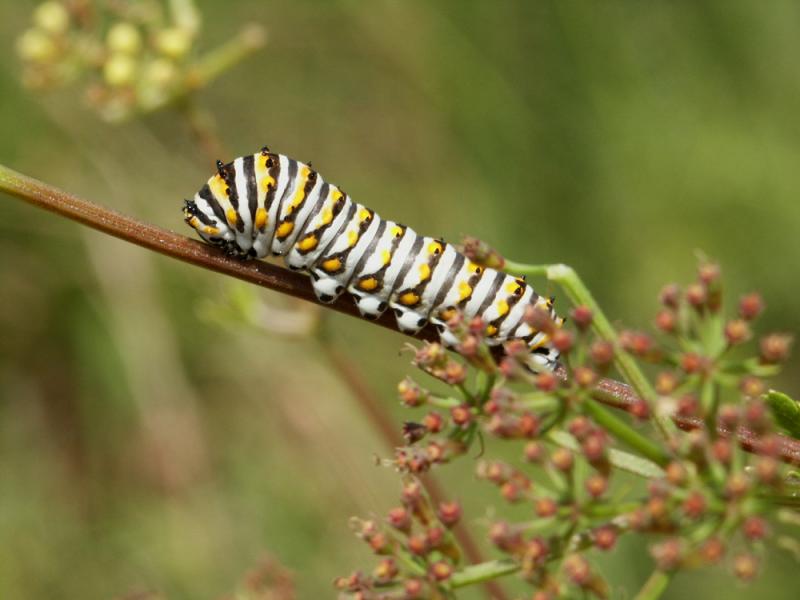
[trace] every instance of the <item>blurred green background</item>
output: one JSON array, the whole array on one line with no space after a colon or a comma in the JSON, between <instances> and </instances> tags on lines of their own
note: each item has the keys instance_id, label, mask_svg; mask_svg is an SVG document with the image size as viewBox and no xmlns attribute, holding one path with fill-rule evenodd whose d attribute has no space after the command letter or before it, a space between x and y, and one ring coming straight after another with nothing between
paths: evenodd
<instances>
[{"instance_id":1,"label":"blurred green background","mask_svg":"<svg viewBox=\"0 0 800 600\"><path fill-rule=\"evenodd\" d=\"M697 249L721 261L731 297L758 288L767 300L766 328L798 331L800 193L800 5L796 2L549 2L204 0L200 50L222 43L249 21L268 27L269 45L199 94L198 103L215 117L228 160L269 144L272 149L312 162L321 174L382 214L454 241L466 232L486 240L517 261L568 263L577 269L612 317L635 327L649 324L661 284L693 277ZM108 598L153 589L170 598L216 598L232 592L266 552L294 571L299 598L333 597L332 577L373 565L370 553L348 530L348 516L382 514L398 501L399 479L388 469L375 466L373 457L389 453L315 339L273 333L224 317L230 296L270 307L264 322L275 322L274 310L304 310L269 293L151 254L1 196L0 214L0 598ZM84 107L77 89L42 95L22 88L14 38L28 25L35 2L3 2L0 8L0 162L120 211L184 232L179 202L194 192L214 169L183 119L170 109L124 125L107 125ZM394 383L410 370L401 337L342 315L323 315L332 338L399 421L411 414L397 406ZM747 589L736 584L724 569L679 575L666 597L796 598L796 563L772 551L763 577ZM461 498L474 531L483 540L486 504L501 504L489 486L473 481L471 459L442 471L449 495ZM650 559L637 543L624 543L601 563L617 597L630 597L649 572ZM777 385L796 392L800 379L795 358Z\"/></svg>"}]
</instances>

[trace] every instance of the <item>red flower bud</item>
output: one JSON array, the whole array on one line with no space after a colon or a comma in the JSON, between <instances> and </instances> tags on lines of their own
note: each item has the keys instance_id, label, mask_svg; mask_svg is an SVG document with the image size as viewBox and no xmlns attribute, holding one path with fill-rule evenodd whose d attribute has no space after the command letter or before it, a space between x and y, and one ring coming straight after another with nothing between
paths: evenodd
<instances>
[{"instance_id":1,"label":"red flower bud","mask_svg":"<svg viewBox=\"0 0 800 600\"><path fill-rule=\"evenodd\" d=\"M450 578L453 572L452 568L446 561L437 561L430 566L429 572L432 578L437 581L444 581Z\"/></svg>"},{"instance_id":2,"label":"red flower bud","mask_svg":"<svg viewBox=\"0 0 800 600\"><path fill-rule=\"evenodd\" d=\"M441 522L448 527L454 526L460 519L462 514L462 510L460 504L456 501L452 501L448 502L443 502L439 504L437 515Z\"/></svg>"},{"instance_id":3,"label":"red flower bud","mask_svg":"<svg viewBox=\"0 0 800 600\"><path fill-rule=\"evenodd\" d=\"M698 269L698 278L704 285L708 286L713 284L719 280L721 275L721 271L719 265L715 263L707 262L700 265Z\"/></svg>"},{"instance_id":4,"label":"red flower bud","mask_svg":"<svg viewBox=\"0 0 800 600\"><path fill-rule=\"evenodd\" d=\"M758 293L754 292L741 297L739 303L739 314L741 318L749 321L754 319L760 315L764 308L764 304L761 297Z\"/></svg>"},{"instance_id":5,"label":"red flower bud","mask_svg":"<svg viewBox=\"0 0 800 600\"><path fill-rule=\"evenodd\" d=\"M558 505L552 498L546 497L536 498L535 505L535 511L537 515L542 518L546 518L554 516L558 510Z\"/></svg>"},{"instance_id":6,"label":"red flower bud","mask_svg":"<svg viewBox=\"0 0 800 600\"><path fill-rule=\"evenodd\" d=\"M525 446L524 453L525 459L530 462L540 462L544 458L545 452L545 448L541 443L537 442L530 442Z\"/></svg>"},{"instance_id":7,"label":"red flower bud","mask_svg":"<svg viewBox=\"0 0 800 600\"><path fill-rule=\"evenodd\" d=\"M568 579L575 585L581 587L588 587L592 582L592 575L591 568L586 558L581 555L573 554L566 557L563 562L563 569Z\"/></svg>"},{"instance_id":8,"label":"red flower bud","mask_svg":"<svg viewBox=\"0 0 800 600\"><path fill-rule=\"evenodd\" d=\"M725 326L724 333L727 341L729 345L735 345L743 343L750 338L751 334L749 326L745 320L737 319L728 322Z\"/></svg>"},{"instance_id":9,"label":"red flower bud","mask_svg":"<svg viewBox=\"0 0 800 600\"><path fill-rule=\"evenodd\" d=\"M672 571L679 567L682 561L683 553L683 541L677 538L670 538L661 543L651 546L650 551L659 569L667 572Z\"/></svg>"},{"instance_id":10,"label":"red flower bud","mask_svg":"<svg viewBox=\"0 0 800 600\"><path fill-rule=\"evenodd\" d=\"M418 579L409 579L405 581L404 586L405 600L418 600L422 599L425 591L424 583Z\"/></svg>"},{"instance_id":11,"label":"red flower bud","mask_svg":"<svg viewBox=\"0 0 800 600\"><path fill-rule=\"evenodd\" d=\"M407 547L410 552L415 555L420 556L427 554L430 548L429 547L427 537L420 533L410 535L407 541Z\"/></svg>"},{"instance_id":12,"label":"red flower bud","mask_svg":"<svg viewBox=\"0 0 800 600\"><path fill-rule=\"evenodd\" d=\"M571 312L572 319L578 329L584 331L591 325L593 318L593 314L590 308L584 305L578 305Z\"/></svg>"},{"instance_id":13,"label":"red flower bud","mask_svg":"<svg viewBox=\"0 0 800 600\"><path fill-rule=\"evenodd\" d=\"M615 546L618 536L616 529L611 526L605 525L594 530L594 542L595 546L602 550L610 550Z\"/></svg>"},{"instance_id":14,"label":"red flower bud","mask_svg":"<svg viewBox=\"0 0 800 600\"><path fill-rule=\"evenodd\" d=\"M411 517L407 509L403 507L395 507L390 510L387 517L387 520L391 526L401 531L406 532L410 530L411 524Z\"/></svg>"},{"instance_id":15,"label":"red flower bud","mask_svg":"<svg viewBox=\"0 0 800 600\"><path fill-rule=\"evenodd\" d=\"M423 424L430 433L437 433L441 431L444 424L444 420L440 413L436 412L431 412L426 415L423 419Z\"/></svg>"},{"instance_id":16,"label":"red flower bud","mask_svg":"<svg viewBox=\"0 0 800 600\"><path fill-rule=\"evenodd\" d=\"M686 298L688 303L695 308L700 308L707 302L707 293L705 287L699 283L693 283L688 286L686 290Z\"/></svg>"},{"instance_id":17,"label":"red flower bud","mask_svg":"<svg viewBox=\"0 0 800 600\"><path fill-rule=\"evenodd\" d=\"M428 393L420 388L412 379L407 377L398 384L398 393L403 404L410 407L416 407L426 402L428 398Z\"/></svg>"},{"instance_id":18,"label":"red flower bud","mask_svg":"<svg viewBox=\"0 0 800 600\"><path fill-rule=\"evenodd\" d=\"M751 541L756 541L764 539L767 534L767 523L762 517L756 516L751 516L745 520L742 526L742 532L747 539Z\"/></svg>"},{"instance_id":19,"label":"red flower bud","mask_svg":"<svg viewBox=\"0 0 800 600\"><path fill-rule=\"evenodd\" d=\"M458 406L451 408L451 416L453 423L457 426L464 428L472 421L472 415L470 407L466 403Z\"/></svg>"},{"instance_id":20,"label":"red flower bud","mask_svg":"<svg viewBox=\"0 0 800 600\"><path fill-rule=\"evenodd\" d=\"M582 388L588 388L593 386L597 380L597 375L591 368L584 366L575 367L573 374L575 382Z\"/></svg>"},{"instance_id":21,"label":"red flower bud","mask_svg":"<svg viewBox=\"0 0 800 600\"><path fill-rule=\"evenodd\" d=\"M751 554L747 553L736 555L733 562L733 570L736 577L745 582L750 581L758 574L759 564L757 558Z\"/></svg>"},{"instance_id":22,"label":"red flower bud","mask_svg":"<svg viewBox=\"0 0 800 600\"><path fill-rule=\"evenodd\" d=\"M571 332L564 329L558 329L552 334L551 339L552 344L561 354L567 354L572 348L574 344L574 336Z\"/></svg>"},{"instance_id":23,"label":"red flower bud","mask_svg":"<svg viewBox=\"0 0 800 600\"><path fill-rule=\"evenodd\" d=\"M742 393L745 397L755 398L761 396L765 391L765 385L760 379L754 376L746 376L741 381L739 386Z\"/></svg>"},{"instance_id":24,"label":"red flower bud","mask_svg":"<svg viewBox=\"0 0 800 600\"><path fill-rule=\"evenodd\" d=\"M718 537L713 537L706 540L700 547L700 556L707 564L715 564L721 560L725 552L725 547L722 541Z\"/></svg>"},{"instance_id":25,"label":"red flower bud","mask_svg":"<svg viewBox=\"0 0 800 600\"><path fill-rule=\"evenodd\" d=\"M662 371L656 375L655 388L656 392L661 395L668 395L672 393L678 385L679 381L677 375L670 371Z\"/></svg>"},{"instance_id":26,"label":"red flower bud","mask_svg":"<svg viewBox=\"0 0 800 600\"><path fill-rule=\"evenodd\" d=\"M391 581L397 576L399 571L396 563L393 558L385 558L379 562L374 572L375 578L382 583L386 583Z\"/></svg>"},{"instance_id":27,"label":"red flower bud","mask_svg":"<svg viewBox=\"0 0 800 600\"><path fill-rule=\"evenodd\" d=\"M698 519L704 515L707 505L705 498L699 491L693 491L685 499L682 506L683 511L690 519Z\"/></svg>"},{"instance_id":28,"label":"red flower bud","mask_svg":"<svg viewBox=\"0 0 800 600\"><path fill-rule=\"evenodd\" d=\"M678 307L681 295L681 291L677 284L672 283L666 286L661 290L659 298L660 302L666 307L674 309Z\"/></svg>"},{"instance_id":29,"label":"red flower bud","mask_svg":"<svg viewBox=\"0 0 800 600\"><path fill-rule=\"evenodd\" d=\"M599 366L605 366L611 363L614 357L614 349L612 343L602 340L597 340L590 346L590 355L592 362Z\"/></svg>"},{"instance_id":30,"label":"red flower bud","mask_svg":"<svg viewBox=\"0 0 800 600\"><path fill-rule=\"evenodd\" d=\"M787 334L773 333L761 339L760 345L761 357L764 362L770 364L778 363L784 361L788 356L793 340L792 336Z\"/></svg>"},{"instance_id":31,"label":"red flower bud","mask_svg":"<svg viewBox=\"0 0 800 600\"><path fill-rule=\"evenodd\" d=\"M670 309L661 309L656 316L655 323L658 329L666 333L672 333L675 331L677 324L677 317L675 312Z\"/></svg>"},{"instance_id":32,"label":"red flower bud","mask_svg":"<svg viewBox=\"0 0 800 600\"><path fill-rule=\"evenodd\" d=\"M594 473L587 478L584 483L586 491L592 498L597 499L604 495L608 488L608 480L603 476L598 473Z\"/></svg>"},{"instance_id":33,"label":"red flower bud","mask_svg":"<svg viewBox=\"0 0 800 600\"><path fill-rule=\"evenodd\" d=\"M558 378L552 372L546 371L538 374L536 377L536 385L538 389L544 392L551 392L556 390L559 384Z\"/></svg>"},{"instance_id":34,"label":"red flower bud","mask_svg":"<svg viewBox=\"0 0 800 600\"><path fill-rule=\"evenodd\" d=\"M556 448L551 455L551 463L558 469L565 472L571 470L573 466L574 460L572 452L565 448Z\"/></svg>"}]
</instances>

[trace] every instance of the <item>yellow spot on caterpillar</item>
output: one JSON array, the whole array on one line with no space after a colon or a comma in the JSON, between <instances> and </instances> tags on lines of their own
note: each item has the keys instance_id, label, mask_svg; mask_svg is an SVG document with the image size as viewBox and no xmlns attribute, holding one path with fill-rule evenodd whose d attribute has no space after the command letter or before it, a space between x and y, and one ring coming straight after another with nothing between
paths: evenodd
<instances>
[{"instance_id":1,"label":"yellow spot on caterpillar","mask_svg":"<svg viewBox=\"0 0 800 600\"><path fill-rule=\"evenodd\" d=\"M305 237L297 243L297 247L300 251L307 252L314 249L318 244L318 240L315 234L311 233Z\"/></svg>"},{"instance_id":2,"label":"yellow spot on caterpillar","mask_svg":"<svg viewBox=\"0 0 800 600\"><path fill-rule=\"evenodd\" d=\"M383 265L388 265L391 261L392 255L390 251L388 250L383 250L381 256Z\"/></svg>"},{"instance_id":3,"label":"yellow spot on caterpillar","mask_svg":"<svg viewBox=\"0 0 800 600\"><path fill-rule=\"evenodd\" d=\"M369 220L372 216L369 210L366 209L362 209L359 213L359 220L362 222Z\"/></svg>"},{"instance_id":4,"label":"yellow spot on caterpillar","mask_svg":"<svg viewBox=\"0 0 800 600\"><path fill-rule=\"evenodd\" d=\"M508 303L504 300L500 300L497 304L498 315L503 316L508 313L509 309L509 307Z\"/></svg>"},{"instance_id":5,"label":"yellow spot on caterpillar","mask_svg":"<svg viewBox=\"0 0 800 600\"><path fill-rule=\"evenodd\" d=\"M455 316L457 312L455 308L451 307L441 310L439 313L439 318L443 321L447 322Z\"/></svg>"},{"instance_id":6,"label":"yellow spot on caterpillar","mask_svg":"<svg viewBox=\"0 0 800 600\"><path fill-rule=\"evenodd\" d=\"M262 179L261 182L262 189L265 193L268 192L271 187L275 187L276 183L275 179L271 176L268 175Z\"/></svg>"},{"instance_id":7,"label":"yellow spot on caterpillar","mask_svg":"<svg viewBox=\"0 0 800 600\"><path fill-rule=\"evenodd\" d=\"M292 214L303 201L305 198L305 190L307 181L310 174L310 169L307 167L303 167L294 196L288 205L286 214Z\"/></svg>"},{"instance_id":8,"label":"yellow spot on caterpillar","mask_svg":"<svg viewBox=\"0 0 800 600\"><path fill-rule=\"evenodd\" d=\"M344 195L339 189L335 188L333 190L332 196L335 202L336 201L337 201L343 197Z\"/></svg>"},{"instance_id":9,"label":"yellow spot on caterpillar","mask_svg":"<svg viewBox=\"0 0 800 600\"><path fill-rule=\"evenodd\" d=\"M406 306L413 306L419 303L420 299L419 295L415 293L410 291L403 294L399 297L399 302Z\"/></svg>"},{"instance_id":10,"label":"yellow spot on caterpillar","mask_svg":"<svg viewBox=\"0 0 800 600\"><path fill-rule=\"evenodd\" d=\"M540 340L532 344L528 347L532 350L539 348L543 346L550 341L550 337L548 334L544 334Z\"/></svg>"},{"instance_id":11,"label":"yellow spot on caterpillar","mask_svg":"<svg viewBox=\"0 0 800 600\"><path fill-rule=\"evenodd\" d=\"M429 245L428 250L428 254L434 255L439 254L443 252L443 246L440 242L434 241Z\"/></svg>"},{"instance_id":12,"label":"yellow spot on caterpillar","mask_svg":"<svg viewBox=\"0 0 800 600\"><path fill-rule=\"evenodd\" d=\"M207 226L203 227L203 231L206 235L215 236L219 234L221 232L218 228L208 225L210 226Z\"/></svg>"},{"instance_id":13,"label":"yellow spot on caterpillar","mask_svg":"<svg viewBox=\"0 0 800 600\"><path fill-rule=\"evenodd\" d=\"M508 294L516 294L519 287L520 287L518 283L515 281L516 282L511 282L506 285L505 289Z\"/></svg>"},{"instance_id":14,"label":"yellow spot on caterpillar","mask_svg":"<svg viewBox=\"0 0 800 600\"><path fill-rule=\"evenodd\" d=\"M494 336L498 333L498 328L494 325L489 324L486 328L486 334L489 336Z\"/></svg>"},{"instance_id":15,"label":"yellow spot on caterpillar","mask_svg":"<svg viewBox=\"0 0 800 600\"><path fill-rule=\"evenodd\" d=\"M470 262L468 266L468 270L473 273L475 274L479 274L484 270L480 266Z\"/></svg>"},{"instance_id":16,"label":"yellow spot on caterpillar","mask_svg":"<svg viewBox=\"0 0 800 600\"><path fill-rule=\"evenodd\" d=\"M323 209L321 219L321 226L327 226L332 222L333 218L333 213L331 209L327 207Z\"/></svg>"},{"instance_id":17,"label":"yellow spot on caterpillar","mask_svg":"<svg viewBox=\"0 0 800 600\"><path fill-rule=\"evenodd\" d=\"M279 225L277 230L276 235L279 240L282 240L288 237L292 232L294 228L294 223L290 221L284 221Z\"/></svg>"},{"instance_id":18,"label":"yellow spot on caterpillar","mask_svg":"<svg viewBox=\"0 0 800 600\"><path fill-rule=\"evenodd\" d=\"M229 208L226 212L226 217L229 223L232 227L236 226L238 222L239 216L235 209Z\"/></svg>"},{"instance_id":19,"label":"yellow spot on caterpillar","mask_svg":"<svg viewBox=\"0 0 800 600\"><path fill-rule=\"evenodd\" d=\"M263 207L259 207L256 212L254 223L254 227L259 230L263 231L268 221L268 213Z\"/></svg>"},{"instance_id":20,"label":"yellow spot on caterpillar","mask_svg":"<svg viewBox=\"0 0 800 600\"><path fill-rule=\"evenodd\" d=\"M228 187L226 181L218 174L209 179L208 184L213 195L219 200L228 200Z\"/></svg>"},{"instance_id":21,"label":"yellow spot on caterpillar","mask_svg":"<svg viewBox=\"0 0 800 600\"><path fill-rule=\"evenodd\" d=\"M342 261L337 257L325 260L321 265L324 270L329 273L333 273L339 271L342 266Z\"/></svg>"},{"instance_id":22,"label":"yellow spot on caterpillar","mask_svg":"<svg viewBox=\"0 0 800 600\"><path fill-rule=\"evenodd\" d=\"M393 237L397 238L402 236L404 232L404 229L400 226L395 225L392 229L391 233Z\"/></svg>"},{"instance_id":23,"label":"yellow spot on caterpillar","mask_svg":"<svg viewBox=\"0 0 800 600\"><path fill-rule=\"evenodd\" d=\"M473 289L466 281L459 282L459 292L460 300L464 300L468 298L472 295Z\"/></svg>"},{"instance_id":24,"label":"yellow spot on caterpillar","mask_svg":"<svg viewBox=\"0 0 800 600\"><path fill-rule=\"evenodd\" d=\"M358 241L359 237L358 232L354 230L349 230L347 236L348 234L348 241L349 247L351 247L355 246Z\"/></svg>"},{"instance_id":25,"label":"yellow spot on caterpillar","mask_svg":"<svg viewBox=\"0 0 800 600\"><path fill-rule=\"evenodd\" d=\"M419 266L420 278L421 281L424 281L430 278L431 274L431 269L427 263L424 263Z\"/></svg>"},{"instance_id":26,"label":"yellow spot on caterpillar","mask_svg":"<svg viewBox=\"0 0 800 600\"><path fill-rule=\"evenodd\" d=\"M358 283L358 288L364 291L368 292L372 291L376 289L378 285L378 280L374 277L369 277L362 280Z\"/></svg>"}]
</instances>

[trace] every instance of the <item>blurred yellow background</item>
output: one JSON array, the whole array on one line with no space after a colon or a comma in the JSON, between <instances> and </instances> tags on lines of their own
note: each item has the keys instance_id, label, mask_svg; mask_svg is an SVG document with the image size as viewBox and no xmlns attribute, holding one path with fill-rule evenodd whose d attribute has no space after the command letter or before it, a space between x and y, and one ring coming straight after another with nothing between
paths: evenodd
<instances>
[{"instance_id":1,"label":"blurred yellow background","mask_svg":"<svg viewBox=\"0 0 800 600\"><path fill-rule=\"evenodd\" d=\"M262 23L269 31L268 46L215 81L196 101L215 118L227 161L265 145L308 162L359 201L422 232L455 241L465 232L487 240L515 261L567 263L577 269L612 318L640 328L650 323L661 284L691 278L698 249L721 262L731 297L758 288L767 300L765 328L798 331L800 196L800 4L791 1L609 2L543 2L291 0L204 2L200 50L222 43L247 23ZM266 552L294 571L299 598L333 597L332 578L373 564L371 555L347 528L348 516L382 514L396 502L400 480L372 457L389 453L314 337L288 336L226 316L231 300L286 310L303 310L279 298L103 236L3 196L0 207L0 598L107 598L143 590L159 590L168 598L217 598L232 592ZM84 107L77 88L42 95L23 88L13 40L28 25L35 2L5 2L0 6L0 162L90 199L188 235L179 207L214 170L179 113L169 109L122 125L106 124ZM395 384L410 368L401 337L352 318L324 314L326 331L400 422L412 414L396 405ZM785 554L772 552L764 576L747 589L736 585L723 569L679 575L665 597L795 598L797 565ZM486 485L473 481L470 458L442 471L449 495L460 497L473 530L483 540L486 505L501 503ZM601 563L618 596L641 585L651 562L638 543L625 542ZM794 358L776 386L797 391L800 378Z\"/></svg>"}]
</instances>

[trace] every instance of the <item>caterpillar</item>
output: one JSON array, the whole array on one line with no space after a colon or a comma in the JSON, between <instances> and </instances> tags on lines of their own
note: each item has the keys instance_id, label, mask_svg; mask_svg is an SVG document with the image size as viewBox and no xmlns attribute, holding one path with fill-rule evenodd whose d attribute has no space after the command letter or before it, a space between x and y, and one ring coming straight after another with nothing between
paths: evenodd
<instances>
[{"instance_id":1,"label":"caterpillar","mask_svg":"<svg viewBox=\"0 0 800 600\"><path fill-rule=\"evenodd\" d=\"M552 299L540 296L521 278L475 264L446 241L420 235L407 226L381 218L372 210L356 202L337 186L324 181L311 166L264 148L258 153L240 157L227 164L217 160L217 171L183 208L184 219L204 241L243 258L262 258L270 254L282 256L288 268L308 272L319 301L329 304L346 291L352 295L363 318L375 319L388 309L394 310L400 330L414 335L429 321L437 327L444 346L454 347L459 341L446 323L460 310L467 320L479 315L485 324L485 340L490 345L498 345L509 340L522 339L530 350L527 363L533 371L550 370L557 364L558 353L545 332L536 330L523 319L527 306L538 306L547 311L558 327L563 321L554 312Z\"/></svg>"}]
</instances>

